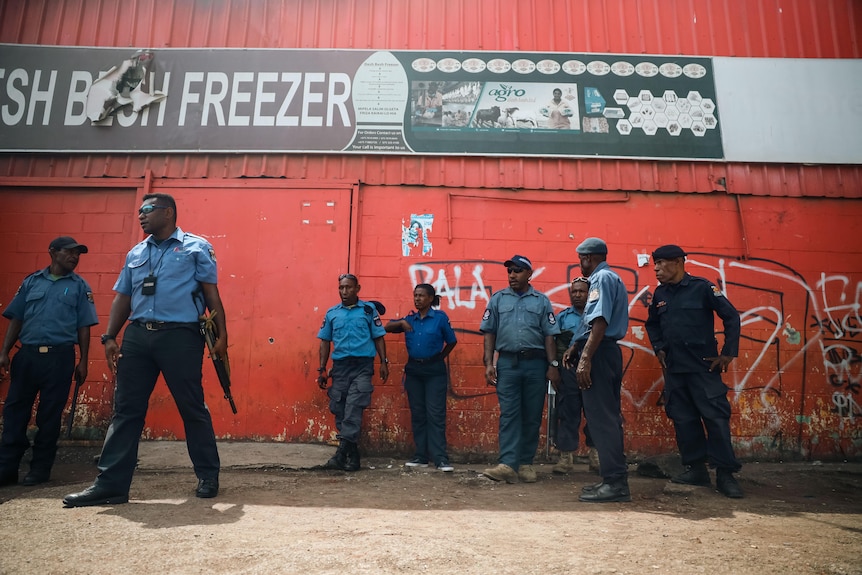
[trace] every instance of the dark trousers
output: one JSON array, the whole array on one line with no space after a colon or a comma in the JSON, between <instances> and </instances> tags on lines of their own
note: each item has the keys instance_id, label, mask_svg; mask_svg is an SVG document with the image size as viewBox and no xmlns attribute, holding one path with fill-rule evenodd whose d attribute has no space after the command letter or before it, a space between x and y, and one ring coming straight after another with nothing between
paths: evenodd
<instances>
[{"instance_id":1,"label":"dark trousers","mask_svg":"<svg viewBox=\"0 0 862 575\"><path fill-rule=\"evenodd\" d=\"M32 346L23 346L11 360L11 381L3 411L3 432L0 441L0 472L5 473L17 472L21 459L30 445L27 435L27 428L38 393L39 397L35 423L38 428L33 445L33 454L30 466L32 471L42 474L49 474L55 459L62 422L62 413L69 395L75 364L75 352L73 343L55 348L48 353L40 353Z\"/></svg>"},{"instance_id":2,"label":"dark trousers","mask_svg":"<svg viewBox=\"0 0 862 575\"><path fill-rule=\"evenodd\" d=\"M731 444L730 421L731 409L727 396L727 388L723 383L718 372L707 372L700 373L666 373L665 378L666 412L673 422L683 465L693 465L707 462L715 468L735 472L742 467L736 458Z\"/></svg>"},{"instance_id":3,"label":"dark trousers","mask_svg":"<svg viewBox=\"0 0 862 575\"><path fill-rule=\"evenodd\" d=\"M125 330L118 367L113 416L100 457L97 485L113 492L128 493L137 460L139 439L144 426L150 395L161 372L183 420L188 451L196 476L201 479L218 478L220 464L211 416L205 403L202 385L203 338L199 332L186 328L152 331L131 323Z\"/></svg>"},{"instance_id":4,"label":"dark trousers","mask_svg":"<svg viewBox=\"0 0 862 575\"><path fill-rule=\"evenodd\" d=\"M408 361L405 367L405 388L411 413L411 421L414 441L416 446L415 457L425 461L432 461L438 465L448 460L446 437L446 400L448 385L448 377L445 361L440 359L429 363L419 363Z\"/></svg>"},{"instance_id":5,"label":"dark trousers","mask_svg":"<svg viewBox=\"0 0 862 575\"><path fill-rule=\"evenodd\" d=\"M496 389L500 408L499 431L499 461L517 470L521 465L532 465L537 449L547 387L546 371L548 365L546 359L519 359L517 355L500 353L497 364L497 373L498 379Z\"/></svg>"},{"instance_id":6,"label":"dark trousers","mask_svg":"<svg viewBox=\"0 0 862 575\"><path fill-rule=\"evenodd\" d=\"M582 392L578 386L574 370L561 367L561 382L558 386L556 397L556 423L555 445L560 451L567 452L577 451L579 444L579 432L582 419L583 405L583 397ZM584 427L585 442L588 447L595 447L587 423Z\"/></svg>"},{"instance_id":7,"label":"dark trousers","mask_svg":"<svg viewBox=\"0 0 862 575\"><path fill-rule=\"evenodd\" d=\"M588 390L582 390L584 410L600 461L600 473L604 481L610 483L627 477L627 468L624 450L624 436L621 412L622 355L619 346L612 340L603 340L599 345L592 359L591 379L593 384Z\"/></svg>"},{"instance_id":8,"label":"dark trousers","mask_svg":"<svg viewBox=\"0 0 862 575\"><path fill-rule=\"evenodd\" d=\"M330 399L329 406L330 411L334 416L338 438L347 440L354 443L358 443L364 409L370 405L373 389L372 379L374 371L374 357L351 357L333 361L332 376L332 385L327 392Z\"/></svg>"}]
</instances>

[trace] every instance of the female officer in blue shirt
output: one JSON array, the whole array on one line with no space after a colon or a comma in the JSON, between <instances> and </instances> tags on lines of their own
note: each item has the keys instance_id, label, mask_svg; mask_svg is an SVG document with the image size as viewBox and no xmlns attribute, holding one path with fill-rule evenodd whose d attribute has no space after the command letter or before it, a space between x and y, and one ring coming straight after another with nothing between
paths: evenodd
<instances>
[{"instance_id":1,"label":"female officer in blue shirt","mask_svg":"<svg viewBox=\"0 0 862 575\"><path fill-rule=\"evenodd\" d=\"M405 341L409 358L404 368L405 378L404 383L411 412L411 421L416 450L414 458L405 464L409 467L427 467L430 460L434 461L437 468L445 472L451 472L455 469L449 463L447 452L445 431L446 417L446 397L448 385L448 373L445 360L458 342L445 312L431 306L439 306L440 300L431 284L418 284L414 290L414 304L417 311L411 311L406 317L389 322L385 328L388 333L405 333Z\"/></svg>"}]
</instances>

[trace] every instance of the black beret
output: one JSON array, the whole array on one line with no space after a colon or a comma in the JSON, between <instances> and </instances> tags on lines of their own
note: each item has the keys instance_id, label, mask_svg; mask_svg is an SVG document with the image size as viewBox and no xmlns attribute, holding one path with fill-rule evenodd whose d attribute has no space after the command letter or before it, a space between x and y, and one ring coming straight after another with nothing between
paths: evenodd
<instances>
[{"instance_id":1,"label":"black beret","mask_svg":"<svg viewBox=\"0 0 862 575\"><path fill-rule=\"evenodd\" d=\"M653 261L669 259L673 259L686 256L686 253L680 246L670 244L672 245L664 245L656 249L652 254Z\"/></svg>"}]
</instances>

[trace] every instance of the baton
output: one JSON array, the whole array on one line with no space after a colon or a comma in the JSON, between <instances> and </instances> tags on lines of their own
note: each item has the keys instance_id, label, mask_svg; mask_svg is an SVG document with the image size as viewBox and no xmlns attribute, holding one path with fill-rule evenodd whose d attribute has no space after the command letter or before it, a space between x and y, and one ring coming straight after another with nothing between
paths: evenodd
<instances>
[{"instance_id":1,"label":"baton","mask_svg":"<svg viewBox=\"0 0 862 575\"><path fill-rule=\"evenodd\" d=\"M72 431L74 416L77 404L79 390L83 383L82 378L81 380L76 370L74 377L75 381L75 385L66 429L65 438L70 440Z\"/></svg>"},{"instance_id":2,"label":"baton","mask_svg":"<svg viewBox=\"0 0 862 575\"><path fill-rule=\"evenodd\" d=\"M547 427L546 457L550 457L551 446L555 443L556 429L556 392L550 380L548 380L548 384Z\"/></svg>"}]
</instances>

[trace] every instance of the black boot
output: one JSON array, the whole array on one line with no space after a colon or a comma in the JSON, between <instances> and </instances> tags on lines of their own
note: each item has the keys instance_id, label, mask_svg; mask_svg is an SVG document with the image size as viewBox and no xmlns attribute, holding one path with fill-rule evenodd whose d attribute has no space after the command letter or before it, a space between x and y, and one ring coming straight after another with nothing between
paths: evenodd
<instances>
[{"instance_id":1,"label":"black boot","mask_svg":"<svg viewBox=\"0 0 862 575\"><path fill-rule=\"evenodd\" d=\"M716 483L718 491L727 497L732 498L740 498L744 497L743 491L734 477L732 471L724 469L718 469L716 476Z\"/></svg>"},{"instance_id":2,"label":"black boot","mask_svg":"<svg viewBox=\"0 0 862 575\"><path fill-rule=\"evenodd\" d=\"M711 484L709 472L705 463L700 463L698 464L686 466L686 471L671 478L671 482L681 484L701 486L708 486Z\"/></svg>"},{"instance_id":3,"label":"black boot","mask_svg":"<svg viewBox=\"0 0 862 575\"><path fill-rule=\"evenodd\" d=\"M360 469L360 455L357 442L346 441L347 446L345 452L345 461L344 470L350 472L356 471Z\"/></svg>"},{"instance_id":4,"label":"black boot","mask_svg":"<svg viewBox=\"0 0 862 575\"><path fill-rule=\"evenodd\" d=\"M346 450L347 452L349 442L344 439L340 439L338 447L335 454L327 462L324 467L327 469L332 469L345 470L346 460Z\"/></svg>"},{"instance_id":5,"label":"black boot","mask_svg":"<svg viewBox=\"0 0 862 575\"><path fill-rule=\"evenodd\" d=\"M631 496L626 476L612 481L601 483L591 491L583 491L578 499L582 502L593 502L597 503L612 502L627 502L631 501Z\"/></svg>"}]
</instances>

